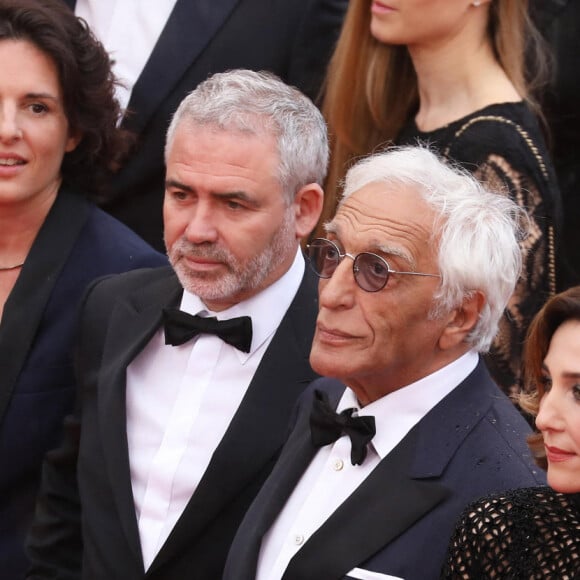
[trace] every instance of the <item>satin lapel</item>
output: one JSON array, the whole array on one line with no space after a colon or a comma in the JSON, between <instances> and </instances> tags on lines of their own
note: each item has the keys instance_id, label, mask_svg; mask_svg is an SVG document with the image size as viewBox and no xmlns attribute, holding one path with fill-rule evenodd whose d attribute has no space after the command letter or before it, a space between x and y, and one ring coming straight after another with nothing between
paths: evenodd
<instances>
[{"instance_id":1,"label":"satin lapel","mask_svg":"<svg viewBox=\"0 0 580 580\"><path fill-rule=\"evenodd\" d=\"M63 189L58 194L56 199L36 237L13 290L6 303L0 328L0 424L2 421L16 382L34 339L38 327L55 284L86 221L90 206L82 197L67 192Z\"/></svg>"},{"instance_id":2,"label":"satin lapel","mask_svg":"<svg viewBox=\"0 0 580 580\"><path fill-rule=\"evenodd\" d=\"M289 563L283 579L302 580L332 580L345 576L349 571L381 549L446 498L450 492L439 483L413 480L408 474L415 450L415 437L410 433L377 467L359 488L343 503L311 538Z\"/></svg>"},{"instance_id":3,"label":"satin lapel","mask_svg":"<svg viewBox=\"0 0 580 580\"><path fill-rule=\"evenodd\" d=\"M257 370L245 396L224 437L215 451L209 466L185 510L151 568L153 570L194 539L245 487L251 483L279 451L287 433L289 416L300 394L315 377L308 360L317 312L316 282L308 271L298 293L281 323Z\"/></svg>"},{"instance_id":4,"label":"satin lapel","mask_svg":"<svg viewBox=\"0 0 580 580\"><path fill-rule=\"evenodd\" d=\"M178 0L164 29L143 71L135 84L128 109L138 112L135 116L128 115L123 122L124 127L138 133L142 131L155 111L211 40L240 0Z\"/></svg>"},{"instance_id":5,"label":"satin lapel","mask_svg":"<svg viewBox=\"0 0 580 580\"><path fill-rule=\"evenodd\" d=\"M118 302L112 315L108 331L101 365L98 390L99 394L98 413L102 427L101 432L107 472L125 533L137 557L141 560L141 553L138 529L133 500L126 429L126 368L145 346L161 324L161 309L166 306L177 306L183 289L177 284L175 277L171 276L154 282L146 288Z\"/></svg>"},{"instance_id":6,"label":"satin lapel","mask_svg":"<svg viewBox=\"0 0 580 580\"><path fill-rule=\"evenodd\" d=\"M257 498L248 511L239 531L243 537L243 548L236 555L236 572L227 577L249 579L255 577L259 554L263 537L272 525L290 496L292 492L315 455L317 450L311 443L308 421L308 414L305 414L285 446L283 452Z\"/></svg>"},{"instance_id":7,"label":"satin lapel","mask_svg":"<svg viewBox=\"0 0 580 580\"><path fill-rule=\"evenodd\" d=\"M309 421L312 404L312 389L309 388L308 396L303 397L299 415L294 428L271 474L261 489L256 499L249 509L239 529L228 559L236 564L226 566L224 578L231 579L248 579L255 578L258 559L263 537L275 521L317 451L311 442ZM345 387L341 385L335 392L330 395L331 404L335 407Z\"/></svg>"}]
</instances>

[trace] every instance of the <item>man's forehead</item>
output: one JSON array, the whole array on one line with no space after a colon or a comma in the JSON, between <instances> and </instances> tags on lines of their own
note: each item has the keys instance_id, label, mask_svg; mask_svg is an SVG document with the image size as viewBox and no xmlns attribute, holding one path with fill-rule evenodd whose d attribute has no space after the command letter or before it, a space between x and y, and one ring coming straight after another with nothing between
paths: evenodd
<instances>
[{"instance_id":1,"label":"man's forehead","mask_svg":"<svg viewBox=\"0 0 580 580\"><path fill-rule=\"evenodd\" d=\"M388 184L374 183L363 187L349 196L339 208L334 219L327 226L327 231L335 236L344 245L349 247L349 251L383 251L390 254L403 256L408 262L415 262L419 256L425 254L433 239L433 231L434 213L419 193L399 187L389 188Z\"/></svg>"},{"instance_id":2,"label":"man's forehead","mask_svg":"<svg viewBox=\"0 0 580 580\"><path fill-rule=\"evenodd\" d=\"M222 179L231 178L247 178L253 181L278 181L278 154L272 142L252 134L232 133L222 130L216 130L212 127L200 127L197 133L185 124L183 128L179 125L173 141L168 151L167 166L168 173L175 172L185 173L191 176Z\"/></svg>"},{"instance_id":3,"label":"man's forehead","mask_svg":"<svg viewBox=\"0 0 580 580\"><path fill-rule=\"evenodd\" d=\"M409 186L379 182L372 182L355 191L339 205L333 222L357 222L359 226L380 227L382 223L386 223L394 221L403 224L423 224L427 221L431 224L433 220L434 212L423 198L416 190Z\"/></svg>"}]
</instances>

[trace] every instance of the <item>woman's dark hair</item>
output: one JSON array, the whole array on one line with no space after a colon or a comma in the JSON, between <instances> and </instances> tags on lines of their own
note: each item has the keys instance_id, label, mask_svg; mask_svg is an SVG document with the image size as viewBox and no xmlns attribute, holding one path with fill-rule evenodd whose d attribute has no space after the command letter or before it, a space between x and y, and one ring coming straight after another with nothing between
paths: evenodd
<instances>
[{"instance_id":1,"label":"woman's dark hair","mask_svg":"<svg viewBox=\"0 0 580 580\"><path fill-rule=\"evenodd\" d=\"M84 21L76 17L62 0L0 0L0 40L21 40L31 43L53 61L58 72L63 98L64 109L69 125L71 135L80 135L81 139L75 150L65 155L62 166L63 179L72 186L93 197L102 193L108 178L119 166L129 147L130 141L128 134L119 128L120 106L115 97L116 80L112 72L110 59L102 44L96 39Z\"/></svg>"},{"instance_id":2,"label":"woman's dark hair","mask_svg":"<svg viewBox=\"0 0 580 580\"><path fill-rule=\"evenodd\" d=\"M518 401L521 407L534 417L538 415L540 401L544 393L543 376L543 363L549 349L552 338L557 329L565 322L569 320L580 320L580 286L575 286L550 298L534 318L528 330L523 357L523 369L525 389L520 395ZM535 433L528 438L528 443L535 456L537 463L545 469L547 465L543 441L541 433Z\"/></svg>"}]
</instances>

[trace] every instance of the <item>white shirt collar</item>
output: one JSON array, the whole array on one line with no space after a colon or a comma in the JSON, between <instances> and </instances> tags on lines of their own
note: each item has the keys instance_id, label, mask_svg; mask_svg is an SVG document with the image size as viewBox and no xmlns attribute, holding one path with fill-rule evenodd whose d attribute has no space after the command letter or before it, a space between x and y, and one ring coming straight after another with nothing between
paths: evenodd
<instances>
[{"instance_id":1,"label":"white shirt collar","mask_svg":"<svg viewBox=\"0 0 580 580\"><path fill-rule=\"evenodd\" d=\"M246 360L263 344L265 340L275 332L298 290L304 274L305 263L300 246L291 267L275 282L254 296L217 313L209 310L198 296L184 290L181 302L180 309L193 315L200 314L210 316L215 316L220 320L242 316L250 316L252 320L252 343L250 353L238 352L241 360Z\"/></svg>"},{"instance_id":2,"label":"white shirt collar","mask_svg":"<svg viewBox=\"0 0 580 580\"><path fill-rule=\"evenodd\" d=\"M409 385L399 389L367 405L361 409L354 393L350 388L346 389L337 408L337 413L350 406L359 409L358 415L371 415L375 417L376 433L371 443L381 458L385 457L422 418L465 379L476 368L479 358L477 352L470 350L459 358L433 373Z\"/></svg>"}]
</instances>

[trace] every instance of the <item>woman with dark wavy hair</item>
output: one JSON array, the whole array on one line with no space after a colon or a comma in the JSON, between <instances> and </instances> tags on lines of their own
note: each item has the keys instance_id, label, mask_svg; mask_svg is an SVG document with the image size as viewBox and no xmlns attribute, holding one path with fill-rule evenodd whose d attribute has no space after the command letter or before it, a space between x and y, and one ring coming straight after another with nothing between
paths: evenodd
<instances>
[{"instance_id":1,"label":"woman with dark wavy hair","mask_svg":"<svg viewBox=\"0 0 580 580\"><path fill-rule=\"evenodd\" d=\"M442 577L450 579L510 578L538 579L543 578L574 579L580 577L580 285L552 297L532 321L524 351L525 377L528 388L520 396L520 405L534 417L538 432L528 438L528 442L540 466L547 471L548 487L527 488L510 491L481 499L467 508L461 518L454 533Z\"/></svg>"},{"instance_id":2,"label":"woman with dark wavy hair","mask_svg":"<svg viewBox=\"0 0 580 580\"><path fill-rule=\"evenodd\" d=\"M126 149L127 137L118 129L119 107L113 95L114 83L108 55L86 27L60 0L0 0L0 197L0 577L21 578L27 565L22 545L32 515L43 455L59 443L63 416L72 409L75 387L72 365L72 355L75 314L85 288L94 278L143 266L163 265L166 261L127 228L97 208L86 198L99 195Z\"/></svg>"}]
</instances>

